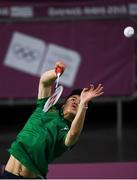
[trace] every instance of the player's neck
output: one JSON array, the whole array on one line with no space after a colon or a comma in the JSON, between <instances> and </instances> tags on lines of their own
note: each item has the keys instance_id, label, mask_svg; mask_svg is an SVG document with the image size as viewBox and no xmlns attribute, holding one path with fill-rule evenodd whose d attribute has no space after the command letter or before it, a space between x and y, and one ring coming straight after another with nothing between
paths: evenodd
<instances>
[{"instance_id":1,"label":"player's neck","mask_svg":"<svg viewBox=\"0 0 137 180\"><path fill-rule=\"evenodd\" d=\"M64 111L64 118L71 122L73 121L74 117L74 115L69 113L65 113Z\"/></svg>"}]
</instances>

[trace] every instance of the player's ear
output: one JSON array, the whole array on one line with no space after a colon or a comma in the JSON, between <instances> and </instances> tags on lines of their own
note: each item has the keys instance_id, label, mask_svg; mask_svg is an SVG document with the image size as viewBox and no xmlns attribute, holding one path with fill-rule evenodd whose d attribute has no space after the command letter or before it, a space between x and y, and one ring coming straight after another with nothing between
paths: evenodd
<instances>
[{"instance_id":1,"label":"player's ear","mask_svg":"<svg viewBox=\"0 0 137 180\"><path fill-rule=\"evenodd\" d=\"M62 106L62 109L64 109L64 103Z\"/></svg>"}]
</instances>

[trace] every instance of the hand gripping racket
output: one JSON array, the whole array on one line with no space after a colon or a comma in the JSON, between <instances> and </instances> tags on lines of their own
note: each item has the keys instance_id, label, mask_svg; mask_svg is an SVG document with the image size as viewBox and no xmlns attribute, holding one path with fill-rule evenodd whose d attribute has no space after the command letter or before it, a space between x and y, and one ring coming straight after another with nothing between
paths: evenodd
<instances>
[{"instance_id":1,"label":"hand gripping racket","mask_svg":"<svg viewBox=\"0 0 137 180\"><path fill-rule=\"evenodd\" d=\"M60 76L62 72L62 68L58 66L57 67L55 70L55 71L57 75L56 85L55 88L57 88L59 83Z\"/></svg>"},{"instance_id":2,"label":"hand gripping racket","mask_svg":"<svg viewBox=\"0 0 137 180\"><path fill-rule=\"evenodd\" d=\"M63 91L63 86L60 85L59 87L58 84L59 86L59 82L60 76L62 72L62 68L58 66L55 70L56 74L57 74L57 78L56 82L55 91L52 95L50 98L49 96L49 98L46 102L44 106L43 111L46 112L54 105L56 104L60 97Z\"/></svg>"}]
</instances>

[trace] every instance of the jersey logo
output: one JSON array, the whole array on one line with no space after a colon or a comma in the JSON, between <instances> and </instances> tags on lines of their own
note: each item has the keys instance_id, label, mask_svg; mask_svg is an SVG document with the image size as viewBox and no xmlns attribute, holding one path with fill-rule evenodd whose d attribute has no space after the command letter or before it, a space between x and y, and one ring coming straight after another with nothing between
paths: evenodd
<instances>
[{"instance_id":1,"label":"jersey logo","mask_svg":"<svg viewBox=\"0 0 137 180\"><path fill-rule=\"evenodd\" d=\"M67 127L63 127L65 128L60 129L66 131L70 129Z\"/></svg>"}]
</instances>

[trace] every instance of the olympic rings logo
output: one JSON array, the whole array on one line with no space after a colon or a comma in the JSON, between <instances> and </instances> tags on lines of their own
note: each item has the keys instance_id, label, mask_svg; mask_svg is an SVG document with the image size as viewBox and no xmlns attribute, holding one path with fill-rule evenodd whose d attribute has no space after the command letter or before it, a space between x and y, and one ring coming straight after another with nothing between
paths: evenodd
<instances>
[{"instance_id":1,"label":"olympic rings logo","mask_svg":"<svg viewBox=\"0 0 137 180\"><path fill-rule=\"evenodd\" d=\"M25 60L29 62L30 62L34 61L38 59L40 55L40 51L37 49L33 49L27 46L23 46L19 44L14 44L12 48L12 50L15 55L15 57L16 55L18 59Z\"/></svg>"}]
</instances>

